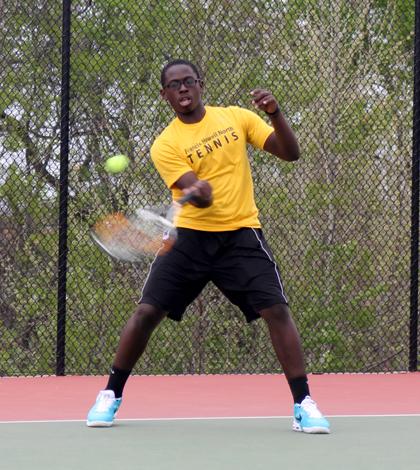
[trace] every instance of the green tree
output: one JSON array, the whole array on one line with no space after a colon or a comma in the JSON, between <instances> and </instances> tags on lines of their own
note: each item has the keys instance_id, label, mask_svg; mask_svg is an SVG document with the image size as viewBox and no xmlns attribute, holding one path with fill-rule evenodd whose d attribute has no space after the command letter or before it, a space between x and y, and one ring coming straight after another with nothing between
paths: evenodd
<instances>
[{"instance_id":1,"label":"green tree","mask_svg":"<svg viewBox=\"0 0 420 470\"><path fill-rule=\"evenodd\" d=\"M137 301L150 261L135 266L112 262L89 242L89 226L104 213L141 204L154 205L169 201L169 194L150 162L149 149L154 137L173 116L158 94L161 66L170 58L185 57L199 64L206 79L205 99L209 104L250 106L250 89L261 86L271 89L298 134L303 158L295 164L286 164L254 150L250 152L257 198L266 234L279 261L308 355L308 366L311 371L389 370L406 368L409 282L409 234L412 65L414 6L402 0L290 0L286 2L193 0L187 1L80 0L72 2L71 115L67 308L67 373L104 373L111 361L121 326ZM54 373L55 353L61 54L61 3L28 0L22 5L0 2L0 163L0 231L2 292L0 304L0 375ZM188 311L181 326L163 321L136 371L140 373L271 372L279 369L262 322L245 326L241 314L210 285ZM130 156L130 170L116 178L104 173L103 160L117 152Z\"/></svg>"}]
</instances>

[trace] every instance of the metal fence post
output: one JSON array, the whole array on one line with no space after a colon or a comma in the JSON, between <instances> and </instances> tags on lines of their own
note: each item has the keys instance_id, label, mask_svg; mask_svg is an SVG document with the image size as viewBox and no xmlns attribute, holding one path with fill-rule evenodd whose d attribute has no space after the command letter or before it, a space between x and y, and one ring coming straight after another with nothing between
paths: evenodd
<instances>
[{"instance_id":1,"label":"metal fence post","mask_svg":"<svg viewBox=\"0 0 420 470\"><path fill-rule=\"evenodd\" d=\"M67 244L68 224L68 187L69 141L69 107L70 75L70 54L71 0L63 0L62 21L62 72L61 95L61 121L60 144L60 175L59 198L59 237L58 270L57 313L57 332L56 355L56 375L65 375L65 343L67 274L67 254L68 248Z\"/></svg>"},{"instance_id":2,"label":"metal fence post","mask_svg":"<svg viewBox=\"0 0 420 470\"><path fill-rule=\"evenodd\" d=\"M413 145L412 168L412 182L411 231L411 275L410 280L411 284L410 289L410 328L409 371L416 371L418 362L418 311L419 253L419 195L420 143L420 0L416 0L415 13L414 59L414 87L413 110Z\"/></svg>"}]
</instances>

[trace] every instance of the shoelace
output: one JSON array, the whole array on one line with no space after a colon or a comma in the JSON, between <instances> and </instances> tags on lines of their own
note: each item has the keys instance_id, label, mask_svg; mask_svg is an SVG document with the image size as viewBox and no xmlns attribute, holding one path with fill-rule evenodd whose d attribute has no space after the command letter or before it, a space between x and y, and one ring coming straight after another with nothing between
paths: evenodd
<instances>
[{"instance_id":1,"label":"shoelace","mask_svg":"<svg viewBox=\"0 0 420 470\"><path fill-rule=\"evenodd\" d=\"M309 417L314 418L321 418L322 416L321 412L318 409L316 404L310 397L306 397L301 403L301 407L305 410Z\"/></svg>"},{"instance_id":2,"label":"shoelace","mask_svg":"<svg viewBox=\"0 0 420 470\"><path fill-rule=\"evenodd\" d=\"M100 412L109 410L113 405L115 400L111 394L102 393L99 397L98 397L96 410Z\"/></svg>"}]
</instances>

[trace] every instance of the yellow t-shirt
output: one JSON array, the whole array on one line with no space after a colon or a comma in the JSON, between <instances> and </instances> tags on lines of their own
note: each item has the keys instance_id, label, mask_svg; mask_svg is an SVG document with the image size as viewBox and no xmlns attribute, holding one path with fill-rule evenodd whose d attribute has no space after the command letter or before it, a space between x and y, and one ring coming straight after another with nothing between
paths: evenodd
<instances>
[{"instance_id":1,"label":"yellow t-shirt","mask_svg":"<svg viewBox=\"0 0 420 470\"><path fill-rule=\"evenodd\" d=\"M186 124L176 117L156 139L151 149L151 157L158 171L165 183L172 191L173 200L180 199L184 194L173 184L185 173L193 171L199 179L207 180L213 188L213 204L207 208L197 208L190 204L185 204L175 222L178 227L207 231L229 231L244 227L259 228L258 211L255 203L252 177L247 152L247 142L261 150L266 140L273 130L263 119L251 111L234 106L228 107L217 107L205 106L206 114L200 122L192 124Z\"/></svg>"}]
</instances>

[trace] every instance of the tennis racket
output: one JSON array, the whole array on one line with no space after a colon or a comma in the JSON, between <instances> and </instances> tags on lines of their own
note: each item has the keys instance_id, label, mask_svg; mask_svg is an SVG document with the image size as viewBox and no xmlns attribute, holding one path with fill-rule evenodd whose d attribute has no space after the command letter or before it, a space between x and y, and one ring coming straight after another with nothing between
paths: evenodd
<instances>
[{"instance_id":1,"label":"tennis racket","mask_svg":"<svg viewBox=\"0 0 420 470\"><path fill-rule=\"evenodd\" d=\"M127 215L121 212L109 214L95 223L90 232L92 240L108 255L117 260L134 262L142 260L145 256L166 253L171 249L176 240L177 233L174 222L182 206L193 198L194 194L190 193L172 204L166 211L166 216L162 216L162 211L144 208L137 209L131 214Z\"/></svg>"}]
</instances>

